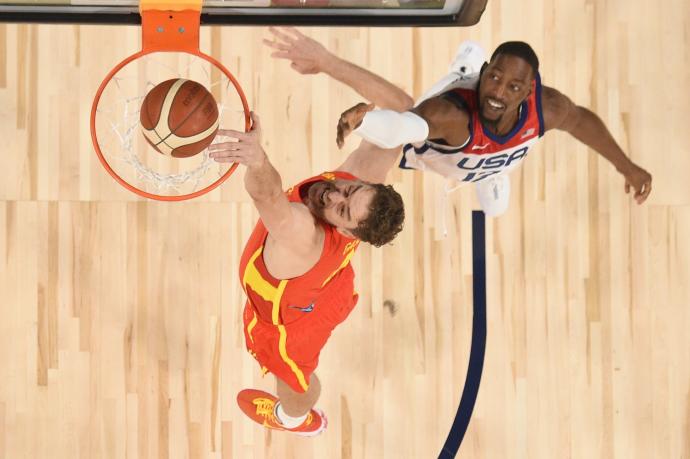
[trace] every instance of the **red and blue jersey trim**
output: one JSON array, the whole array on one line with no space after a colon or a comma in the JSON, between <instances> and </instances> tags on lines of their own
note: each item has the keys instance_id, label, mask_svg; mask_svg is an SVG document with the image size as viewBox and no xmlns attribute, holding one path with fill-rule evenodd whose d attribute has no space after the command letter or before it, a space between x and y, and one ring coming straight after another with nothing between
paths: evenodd
<instances>
[{"instance_id":1,"label":"red and blue jersey trim","mask_svg":"<svg viewBox=\"0 0 690 459\"><path fill-rule=\"evenodd\" d=\"M452 92L464 100L465 104L469 109L471 132L469 141L456 151L461 151L468 154L487 154L494 153L517 146L534 137L541 137L544 132L544 126L541 100L542 90L540 76L537 72L532 83L532 92L522 104L518 121L509 133L501 136L494 134L482 124L479 118L479 107L478 90L464 89L457 88ZM479 145L485 147L478 151L471 148Z\"/></svg>"},{"instance_id":2,"label":"red and blue jersey trim","mask_svg":"<svg viewBox=\"0 0 690 459\"><path fill-rule=\"evenodd\" d=\"M479 117L479 109L478 88L472 89L457 88L451 90L442 96L469 114L468 126L469 136L467 141L461 146L447 146L440 142L430 139L418 148L408 143L402 150L406 152L413 148L416 155L423 155L429 148L433 148L434 152L441 154L452 154L460 152L479 155L497 153L517 146L535 137L540 137L544 135L544 124L542 106L542 88L540 75L538 71L532 83L532 92L521 106L519 119L511 131L502 136L496 135L483 126ZM398 167L412 169L406 165L405 154ZM482 150L472 149L476 146L482 146Z\"/></svg>"}]
</instances>

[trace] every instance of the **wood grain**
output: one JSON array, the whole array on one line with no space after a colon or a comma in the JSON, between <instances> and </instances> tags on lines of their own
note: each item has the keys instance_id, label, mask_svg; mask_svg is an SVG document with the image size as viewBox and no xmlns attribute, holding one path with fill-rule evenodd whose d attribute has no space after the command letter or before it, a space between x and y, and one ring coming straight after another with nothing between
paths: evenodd
<instances>
[{"instance_id":1,"label":"wood grain","mask_svg":"<svg viewBox=\"0 0 690 459\"><path fill-rule=\"evenodd\" d=\"M311 440L265 430L245 419L235 404L236 393L247 386L274 391L273 377L262 378L254 360L244 351L240 317L243 299L236 272L241 251L257 216L243 189L241 171L213 195L180 205L144 202L122 189L102 170L92 149L87 122L95 89L110 68L139 47L137 27L0 25L0 134L5 141L5 159L0 172L0 316L0 458L425 458L437 455L456 411L465 377L471 332L471 255L470 212L476 205L472 189L457 190L442 201L444 182L439 177L395 170L390 179L406 201L407 223L396 243L383 249L361 248L354 259L360 303L322 352L318 373L324 387L319 404L331 422L325 434ZM690 458L690 184L686 176L690 166L684 134L690 121L688 2L673 0L661 7L647 1L533 0L514 2L490 1L480 25L467 29L412 29L314 28L307 32L344 57L370 69L417 95L443 75L458 43L470 37L491 49L506 39L530 41L540 57L543 81L600 114L627 153L654 174L654 189L648 203L637 207L623 191L623 180L609 164L565 134L548 133L513 177L509 213L487 223L488 339L482 386L460 457L505 458ZM222 60L236 75L263 122L265 147L287 185L340 163L355 144L350 140L342 153L334 146L335 123L341 111L360 100L353 91L324 76L299 76L261 45L266 28L207 28L202 29L202 48Z\"/></svg>"}]
</instances>

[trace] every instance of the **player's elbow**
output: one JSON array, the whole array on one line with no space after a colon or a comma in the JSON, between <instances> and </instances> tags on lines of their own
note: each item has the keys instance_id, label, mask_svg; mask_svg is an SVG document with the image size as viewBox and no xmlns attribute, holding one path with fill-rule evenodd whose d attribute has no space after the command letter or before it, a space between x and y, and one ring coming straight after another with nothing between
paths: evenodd
<instances>
[{"instance_id":1,"label":"player's elbow","mask_svg":"<svg viewBox=\"0 0 690 459\"><path fill-rule=\"evenodd\" d=\"M406 93L403 93L397 96L395 102L391 108L396 111L402 112L410 110L414 105L414 99Z\"/></svg>"},{"instance_id":2,"label":"player's elbow","mask_svg":"<svg viewBox=\"0 0 690 459\"><path fill-rule=\"evenodd\" d=\"M395 88L395 91L390 91L385 94L382 94L376 104L378 108L400 112L404 112L410 110L414 105L414 99L400 88Z\"/></svg>"}]
</instances>

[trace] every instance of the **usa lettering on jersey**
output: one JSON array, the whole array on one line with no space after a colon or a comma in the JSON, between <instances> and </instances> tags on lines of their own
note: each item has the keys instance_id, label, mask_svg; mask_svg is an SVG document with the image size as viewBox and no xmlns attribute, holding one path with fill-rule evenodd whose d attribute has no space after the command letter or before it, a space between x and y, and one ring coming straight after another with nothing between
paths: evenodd
<instances>
[{"instance_id":1,"label":"usa lettering on jersey","mask_svg":"<svg viewBox=\"0 0 690 459\"><path fill-rule=\"evenodd\" d=\"M463 171L467 171L467 173L461 181L468 182L475 182L486 178L500 172L505 172L517 166L520 161L524 159L528 152L529 146L525 146L508 153L502 153L491 155L466 155L457 163L457 167Z\"/></svg>"},{"instance_id":2,"label":"usa lettering on jersey","mask_svg":"<svg viewBox=\"0 0 690 459\"><path fill-rule=\"evenodd\" d=\"M530 147L536 142L536 138L512 148L495 153L481 154L470 154L462 152L448 153L442 153L428 147L420 154L421 149L416 149L410 145L405 147L401 167L422 170L429 170L437 173L445 177L452 178L465 183L480 181L499 173L506 173L517 167L526 157Z\"/></svg>"}]
</instances>

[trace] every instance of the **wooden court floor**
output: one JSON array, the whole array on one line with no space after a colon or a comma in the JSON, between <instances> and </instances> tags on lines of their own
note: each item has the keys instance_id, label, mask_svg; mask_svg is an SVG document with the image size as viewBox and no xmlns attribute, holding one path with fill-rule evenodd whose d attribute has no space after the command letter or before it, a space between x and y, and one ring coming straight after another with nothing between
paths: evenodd
<instances>
[{"instance_id":1,"label":"wooden court floor","mask_svg":"<svg viewBox=\"0 0 690 459\"><path fill-rule=\"evenodd\" d=\"M0 136L3 140L0 200L0 458L432 458L438 454L456 410L465 378L471 331L472 270L470 216L476 205L472 189L462 189L441 200L444 181L434 176L395 170L390 179L406 200L407 224L394 244L379 250L363 246L354 259L361 302L324 349L318 371L324 388L319 405L329 416L328 432L311 440L266 431L244 418L234 402L242 387L274 388L243 348L240 314L243 299L237 277L239 256L256 218L239 174L208 197L176 205L138 200L111 180L93 154L87 125L92 98L101 79L113 65L139 48L137 27L0 25ZM483 378L475 410L459 458L690 458L690 154L686 140L690 118L690 3L680 0L659 3L636 0L536 0L516 2L492 0L480 25L467 29L312 29L308 32L341 55L384 76L417 96L444 73L459 41L472 37L491 49L506 39L530 41L541 58L543 80L599 113L626 151L655 177L649 202L637 207L623 191L623 180L609 165L565 134L549 133L512 178L512 204L506 216L487 222L488 336ZM341 163L345 154L335 148L334 129L339 112L359 101L357 94L324 76L299 76L260 45L265 28L204 28L201 47L232 68L263 121L265 147L287 185Z\"/></svg>"}]
</instances>

